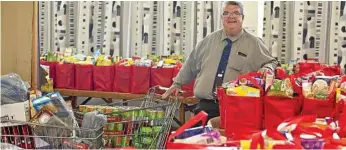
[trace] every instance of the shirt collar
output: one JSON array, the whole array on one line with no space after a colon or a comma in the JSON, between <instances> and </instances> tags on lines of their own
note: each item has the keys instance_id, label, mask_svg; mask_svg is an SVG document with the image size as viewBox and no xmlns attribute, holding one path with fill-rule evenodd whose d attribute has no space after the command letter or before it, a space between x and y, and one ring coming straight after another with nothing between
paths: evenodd
<instances>
[{"instance_id":1,"label":"shirt collar","mask_svg":"<svg viewBox=\"0 0 346 150\"><path fill-rule=\"evenodd\" d=\"M226 32L223 28L222 35L221 41L222 40L223 41L228 38L233 42L237 40L243 35L244 31L244 29L241 30L240 34L239 34L236 36L231 37L227 36Z\"/></svg>"}]
</instances>

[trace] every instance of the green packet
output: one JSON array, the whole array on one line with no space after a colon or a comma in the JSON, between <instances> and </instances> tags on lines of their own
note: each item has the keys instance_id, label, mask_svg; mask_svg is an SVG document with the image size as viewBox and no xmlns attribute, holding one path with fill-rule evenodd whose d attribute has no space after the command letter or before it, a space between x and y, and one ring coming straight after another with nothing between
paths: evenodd
<instances>
[{"instance_id":1,"label":"green packet","mask_svg":"<svg viewBox=\"0 0 346 150\"><path fill-rule=\"evenodd\" d=\"M267 94L267 96L274 96L285 97L292 98L294 93L292 86L292 85L289 78L287 78L283 80L274 79L273 83L270 88Z\"/></svg>"}]
</instances>

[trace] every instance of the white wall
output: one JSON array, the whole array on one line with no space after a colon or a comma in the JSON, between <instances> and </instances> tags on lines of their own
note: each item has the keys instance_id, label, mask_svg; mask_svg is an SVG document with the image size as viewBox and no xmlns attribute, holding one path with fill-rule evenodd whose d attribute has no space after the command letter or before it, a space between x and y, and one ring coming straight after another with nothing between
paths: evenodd
<instances>
[{"instance_id":1,"label":"white wall","mask_svg":"<svg viewBox=\"0 0 346 150\"><path fill-rule=\"evenodd\" d=\"M263 29L263 20L264 6L264 2L262 1L242 1L242 3L244 7L244 12L245 16L243 26L245 28L249 31L258 36L258 37L262 37Z\"/></svg>"}]
</instances>

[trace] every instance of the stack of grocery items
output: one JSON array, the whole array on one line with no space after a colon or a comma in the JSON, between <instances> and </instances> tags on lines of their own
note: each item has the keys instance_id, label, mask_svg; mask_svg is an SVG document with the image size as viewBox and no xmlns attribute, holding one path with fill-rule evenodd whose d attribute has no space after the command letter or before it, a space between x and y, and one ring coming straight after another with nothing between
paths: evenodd
<instances>
[{"instance_id":1,"label":"stack of grocery items","mask_svg":"<svg viewBox=\"0 0 346 150\"><path fill-rule=\"evenodd\" d=\"M317 71L321 71L324 72L324 75L329 76L337 75L341 75L341 69L340 65L327 65L319 63L317 59L313 59L309 58L304 61L297 62L297 60L290 60L288 64L282 64L278 67L276 69L276 78L281 79L285 77L286 76L299 73L300 74L309 74Z\"/></svg>"},{"instance_id":2,"label":"stack of grocery items","mask_svg":"<svg viewBox=\"0 0 346 150\"><path fill-rule=\"evenodd\" d=\"M296 116L288 118L284 121L280 122L277 126L268 128L254 133L248 138L239 139L229 138L227 136L227 140L212 128L208 126L205 126L190 128L196 123L205 119L203 117L208 115L204 112L201 112L195 116L178 129L169 136L167 146L168 149L176 149L180 148L187 149L210 149L214 148L243 149L245 150L250 149L342 149L346 148L346 125L346 121L341 122L341 120L333 122L330 117L322 118L318 118L314 115ZM342 115L345 117L346 113Z\"/></svg>"},{"instance_id":3,"label":"stack of grocery items","mask_svg":"<svg viewBox=\"0 0 346 150\"><path fill-rule=\"evenodd\" d=\"M290 60L288 64L281 64L281 66L277 67L276 70L275 74L276 78L281 79L285 78L287 75L291 75L298 72L297 61L295 60Z\"/></svg>"},{"instance_id":4,"label":"stack of grocery items","mask_svg":"<svg viewBox=\"0 0 346 150\"><path fill-rule=\"evenodd\" d=\"M340 149L345 148L346 139L344 139L338 135L338 130L337 122L329 122L329 118L321 119L315 117L317 116L309 115L304 116L298 116L290 118L285 121L281 123L275 128L270 128L255 134L248 140L241 140L239 146L243 149L301 149Z\"/></svg>"},{"instance_id":5,"label":"stack of grocery items","mask_svg":"<svg viewBox=\"0 0 346 150\"><path fill-rule=\"evenodd\" d=\"M99 130L103 127L106 120L105 116L90 113L83 117L83 123L79 126L71 107L71 104L66 102L58 92L54 92L42 95L42 91L34 90L26 93L27 97L25 101L1 105L2 115L1 129L2 135L2 142L7 143L8 148L13 148L18 147L28 149L42 148L47 149L67 149L81 147L88 149L89 148L100 148L102 141L98 141L97 137L101 134L97 135L96 130ZM90 130L96 131L91 133Z\"/></svg>"},{"instance_id":6,"label":"stack of grocery items","mask_svg":"<svg viewBox=\"0 0 346 150\"><path fill-rule=\"evenodd\" d=\"M162 132L163 119L165 118L165 112L161 110L149 109L140 109L140 107L128 106L110 106L88 105L80 105L78 109L78 113L82 114L90 112L97 111L103 114L107 115L107 122L103 129L104 132L103 137L105 141L105 148L116 148L133 146L139 149L147 148L153 143L155 143L155 140L158 140L156 135L160 132Z\"/></svg>"},{"instance_id":7,"label":"stack of grocery items","mask_svg":"<svg viewBox=\"0 0 346 150\"><path fill-rule=\"evenodd\" d=\"M314 114L318 116L316 117L327 117L331 116L336 104L336 90L340 85L341 80L341 76L327 76L322 75L318 76L311 76L302 78L302 91L304 99L303 107L302 112L303 115L307 115Z\"/></svg>"},{"instance_id":8,"label":"stack of grocery items","mask_svg":"<svg viewBox=\"0 0 346 150\"><path fill-rule=\"evenodd\" d=\"M257 73L249 73L240 76L235 81L223 84L222 87L218 87L217 93L220 109L220 119L221 121L220 128L224 128L226 137L234 139L240 139L247 138L255 132L258 132L262 127L263 104L262 99L264 93L265 83L263 78L261 74Z\"/></svg>"},{"instance_id":9,"label":"stack of grocery items","mask_svg":"<svg viewBox=\"0 0 346 150\"><path fill-rule=\"evenodd\" d=\"M40 65L44 67L44 68L48 73L51 81L52 80L53 82L53 86L56 87L56 65L58 64L57 59L57 58L56 54L52 53L53 52L48 52L46 56L45 57L41 57L40 60Z\"/></svg>"},{"instance_id":10,"label":"stack of grocery items","mask_svg":"<svg viewBox=\"0 0 346 150\"><path fill-rule=\"evenodd\" d=\"M172 132L168 139L166 148L169 149L206 149L214 147L215 148L216 147L221 148L219 147L224 147L227 140L226 137L220 135L218 131L214 129L210 126L205 126L208 113L201 111L196 115L179 128L176 131ZM197 123L199 122L202 121L203 126L197 127L192 127ZM237 149L237 147L229 147L227 148L232 148Z\"/></svg>"},{"instance_id":11,"label":"stack of grocery items","mask_svg":"<svg viewBox=\"0 0 346 150\"><path fill-rule=\"evenodd\" d=\"M54 81L54 88L103 91L112 92L112 91L125 93L144 94L147 92L150 87L157 85L168 87L172 84L172 79L175 75L174 71L181 67L181 62L184 61L183 56L178 55L162 56L155 56L149 55L145 58L134 56L130 58L124 58L117 56L112 57L103 55L99 51L95 51L92 56L85 56L80 54L76 55L72 55L74 50L68 47L63 53L55 52L49 52L43 57L41 57L41 64L48 66L50 79ZM188 89L192 91L191 84Z\"/></svg>"},{"instance_id":12,"label":"stack of grocery items","mask_svg":"<svg viewBox=\"0 0 346 150\"><path fill-rule=\"evenodd\" d=\"M291 67L283 65L279 69L285 73L281 76L277 76L278 71L277 69L274 75L269 73L262 77L255 74L257 73L251 73L240 76L237 80L224 84L218 88L218 97L220 109L220 128L225 128L225 135L229 140L250 139L253 135L251 131L276 128L281 123L290 118L301 116L313 115L319 120L327 118L327 120L337 121L341 124L339 133L343 139L346 134L346 120L340 116L345 116L345 98L346 93L344 89L346 78L341 73L338 66L320 65L312 64L320 67L306 73L298 70L286 69ZM250 85L244 86L247 81L252 78L252 83L257 83L257 86ZM263 94L259 94L263 88ZM239 87L239 83L244 83ZM236 132L242 130L246 132ZM260 121L256 122L258 117ZM249 121L245 119L250 118Z\"/></svg>"},{"instance_id":13,"label":"stack of grocery items","mask_svg":"<svg viewBox=\"0 0 346 150\"><path fill-rule=\"evenodd\" d=\"M275 77L271 74L267 74L266 79L266 90L265 94L263 98L264 106L264 127L267 128L276 127L280 123L286 119L294 116L299 115L302 101L301 98L300 89L296 82L298 77L295 75L289 75L285 77L280 79Z\"/></svg>"},{"instance_id":14,"label":"stack of grocery items","mask_svg":"<svg viewBox=\"0 0 346 150\"><path fill-rule=\"evenodd\" d=\"M80 130L71 107L65 101L58 92L53 92L46 95L41 96L33 93L31 96L31 118L29 122L41 124L41 125L34 126L30 125L34 132L35 136L46 136L46 138L42 138L43 141L47 142L46 148L75 148L79 147L88 148L96 148L102 146L95 143L98 143L94 141L97 135L92 135L95 133L91 133L85 130ZM84 117L82 127L86 129L95 129L95 131L103 127L106 119L102 119L104 116L95 115L88 117ZM81 132L78 134L78 138L56 140L60 137L71 137L73 132ZM57 127L45 127L48 125L52 125ZM59 137L57 138L49 138L51 137ZM87 140L88 137L91 140Z\"/></svg>"},{"instance_id":15,"label":"stack of grocery items","mask_svg":"<svg viewBox=\"0 0 346 150\"><path fill-rule=\"evenodd\" d=\"M153 86L159 85L165 87L170 87L173 82L173 78L174 68L176 67L176 63L180 63L175 60L164 57L160 57L162 58L157 61L159 62L155 62L153 66L151 68L150 85Z\"/></svg>"}]
</instances>

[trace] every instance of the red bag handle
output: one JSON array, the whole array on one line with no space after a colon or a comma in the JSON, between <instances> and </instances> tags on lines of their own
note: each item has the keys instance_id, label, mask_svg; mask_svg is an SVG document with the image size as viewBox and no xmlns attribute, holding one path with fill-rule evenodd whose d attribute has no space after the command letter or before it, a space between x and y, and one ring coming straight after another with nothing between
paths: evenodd
<instances>
[{"instance_id":1,"label":"red bag handle","mask_svg":"<svg viewBox=\"0 0 346 150\"><path fill-rule=\"evenodd\" d=\"M208 114L206 112L202 111L197 114L197 115L192 118L187 122L179 128L177 129L175 133L171 134L168 139L168 141L172 141L173 139L174 138L182 133L187 129L190 128L196 124L200 121L202 121L202 126L205 126L207 119Z\"/></svg>"},{"instance_id":2,"label":"red bag handle","mask_svg":"<svg viewBox=\"0 0 346 150\"><path fill-rule=\"evenodd\" d=\"M307 115L303 116L298 116L290 118L285 120L286 121L283 121L288 123L288 125L295 124L299 124L305 122L315 122L316 120L316 115Z\"/></svg>"},{"instance_id":3,"label":"red bag handle","mask_svg":"<svg viewBox=\"0 0 346 150\"><path fill-rule=\"evenodd\" d=\"M346 139L337 139L329 138L328 141L329 142L332 144L340 145L345 146L346 146Z\"/></svg>"},{"instance_id":4,"label":"red bag handle","mask_svg":"<svg viewBox=\"0 0 346 150\"><path fill-rule=\"evenodd\" d=\"M260 145L260 149L264 149L264 140L261 134L263 132L259 132L254 134L253 134L251 138L250 149L257 149L257 145L259 144ZM271 138L275 140L286 140L288 139L284 136L278 131L274 129L267 129L266 135ZM299 149L303 149L301 145L301 142L299 138L294 138L293 145L283 144L277 144L272 147L275 149L275 147L290 148Z\"/></svg>"},{"instance_id":5,"label":"red bag handle","mask_svg":"<svg viewBox=\"0 0 346 150\"><path fill-rule=\"evenodd\" d=\"M274 150L277 147L281 147L285 149L304 149L301 145L301 141L299 137L294 137L293 139L293 143L292 145L288 144L275 144L273 147ZM287 139L283 134L276 130L267 130L267 135L272 138L276 140L287 140Z\"/></svg>"},{"instance_id":6,"label":"red bag handle","mask_svg":"<svg viewBox=\"0 0 346 150\"><path fill-rule=\"evenodd\" d=\"M255 133L251 136L250 149L257 149L257 145L259 144L260 145L260 149L264 149L264 140L261 134L263 132L258 132L256 133Z\"/></svg>"},{"instance_id":7,"label":"red bag handle","mask_svg":"<svg viewBox=\"0 0 346 150\"><path fill-rule=\"evenodd\" d=\"M286 140L288 139L284 136L283 135L283 134L275 129L267 129L266 135L276 140Z\"/></svg>"},{"instance_id":8,"label":"red bag handle","mask_svg":"<svg viewBox=\"0 0 346 150\"><path fill-rule=\"evenodd\" d=\"M318 58L309 58L305 59L305 63L306 62L310 60L317 62L315 63L320 63L318 62Z\"/></svg>"},{"instance_id":9,"label":"red bag handle","mask_svg":"<svg viewBox=\"0 0 346 150\"><path fill-rule=\"evenodd\" d=\"M330 124L332 121L336 121L336 119L340 116L340 112L344 109L344 101L346 100L342 99L341 98L340 102L337 103L335 108L334 109L332 113L331 119L326 123ZM346 113L346 112L342 112L345 113Z\"/></svg>"},{"instance_id":10,"label":"red bag handle","mask_svg":"<svg viewBox=\"0 0 346 150\"><path fill-rule=\"evenodd\" d=\"M295 73L297 74L293 74L287 77L290 79L294 92L298 93L300 96L302 94L302 90L300 89L301 87L300 88L297 84L296 86L295 79L296 78L306 75L307 74L299 73Z\"/></svg>"},{"instance_id":11,"label":"red bag handle","mask_svg":"<svg viewBox=\"0 0 346 150\"><path fill-rule=\"evenodd\" d=\"M338 76L339 75L343 74L341 73L341 69L339 65L334 65L332 66L323 66L319 71L323 73L325 73L325 71L332 70L336 70L338 72Z\"/></svg>"},{"instance_id":12,"label":"red bag handle","mask_svg":"<svg viewBox=\"0 0 346 150\"><path fill-rule=\"evenodd\" d=\"M237 80L243 79L244 78L248 80L256 87L260 90L262 96L263 92L263 88L255 81L256 80L252 78L257 76L262 77L263 77L263 75L259 73L255 72L252 72L238 76Z\"/></svg>"}]
</instances>

